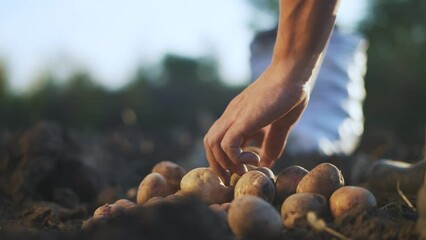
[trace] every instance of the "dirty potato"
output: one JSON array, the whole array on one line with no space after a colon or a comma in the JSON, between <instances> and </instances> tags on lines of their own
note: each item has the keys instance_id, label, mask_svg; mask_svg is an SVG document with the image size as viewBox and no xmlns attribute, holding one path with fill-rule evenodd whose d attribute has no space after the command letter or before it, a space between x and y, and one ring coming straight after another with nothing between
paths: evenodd
<instances>
[{"instance_id":1,"label":"dirty potato","mask_svg":"<svg viewBox=\"0 0 426 240\"><path fill-rule=\"evenodd\" d=\"M150 173L142 180L139 186L137 196L137 204L141 205L148 201L150 199L157 196L164 197L170 194L170 190L166 181L166 180L161 174L157 173Z\"/></svg>"},{"instance_id":2,"label":"dirty potato","mask_svg":"<svg viewBox=\"0 0 426 240\"><path fill-rule=\"evenodd\" d=\"M115 204L109 204L107 203L99 207L94 211L93 216L94 219L98 218L107 217L111 217L121 213L125 210L124 209L122 206Z\"/></svg>"},{"instance_id":3,"label":"dirty potato","mask_svg":"<svg viewBox=\"0 0 426 240\"><path fill-rule=\"evenodd\" d=\"M281 209L281 214L283 223L285 227L290 229L295 227L304 225L306 222L306 214L309 212L314 212L318 217L324 216L327 212L328 205L326 199L322 195L314 193L295 193L287 198L283 203Z\"/></svg>"},{"instance_id":4,"label":"dirty potato","mask_svg":"<svg viewBox=\"0 0 426 240\"><path fill-rule=\"evenodd\" d=\"M282 221L278 212L273 208L271 204L256 196L248 195L244 195L232 201L229 207L228 214L228 222L231 229L236 236L245 239L277 239L279 236L282 229Z\"/></svg>"},{"instance_id":5,"label":"dirty potato","mask_svg":"<svg viewBox=\"0 0 426 240\"><path fill-rule=\"evenodd\" d=\"M118 199L114 204L124 208L125 209L130 208L135 206L137 205L133 202L127 199Z\"/></svg>"},{"instance_id":6,"label":"dirty potato","mask_svg":"<svg viewBox=\"0 0 426 240\"><path fill-rule=\"evenodd\" d=\"M309 171L304 168L300 166L290 166L281 171L276 178L275 186L276 190L276 192L275 203L281 205L286 198L291 195L295 193L296 193L296 189L298 185L301 180Z\"/></svg>"},{"instance_id":7,"label":"dirty potato","mask_svg":"<svg viewBox=\"0 0 426 240\"><path fill-rule=\"evenodd\" d=\"M108 218L108 217L103 216L97 217L93 217L93 216L88 219L83 221L81 227L82 230L88 230L92 228L93 227L98 224L102 224L105 223Z\"/></svg>"},{"instance_id":8,"label":"dirty potato","mask_svg":"<svg viewBox=\"0 0 426 240\"><path fill-rule=\"evenodd\" d=\"M145 207L150 207L155 206L157 205L165 202L165 198L160 196L156 196L154 197L153 197L146 201L143 205Z\"/></svg>"},{"instance_id":9,"label":"dirty potato","mask_svg":"<svg viewBox=\"0 0 426 240\"><path fill-rule=\"evenodd\" d=\"M209 205L215 203L219 204L230 201L232 197L232 188L226 187L220 178L216 175L212 169L203 167L201 168L196 168L190 171L182 178L180 188L181 186L181 192L185 194L193 194L199 197L204 202Z\"/></svg>"},{"instance_id":10,"label":"dirty potato","mask_svg":"<svg viewBox=\"0 0 426 240\"><path fill-rule=\"evenodd\" d=\"M275 188L273 182L263 173L257 170L253 170L243 174L237 183L234 190L234 199L246 195L252 195L257 196L265 200L270 203L272 203L275 197Z\"/></svg>"},{"instance_id":11,"label":"dirty potato","mask_svg":"<svg viewBox=\"0 0 426 240\"><path fill-rule=\"evenodd\" d=\"M213 204L209 206L209 209L215 213L220 219L223 222L227 224L227 216L228 214L226 210L219 204Z\"/></svg>"},{"instance_id":12,"label":"dirty potato","mask_svg":"<svg viewBox=\"0 0 426 240\"><path fill-rule=\"evenodd\" d=\"M83 229L87 229L91 228L94 224L102 222L111 217L113 217L124 212L126 209L125 205L121 204L125 202L117 202L113 204L111 204L107 203L98 207L94 212L92 217L91 217L83 222L81 228Z\"/></svg>"},{"instance_id":13,"label":"dirty potato","mask_svg":"<svg viewBox=\"0 0 426 240\"><path fill-rule=\"evenodd\" d=\"M235 173L232 173L231 178L230 176L230 181L229 185L235 187L241 176Z\"/></svg>"},{"instance_id":14,"label":"dirty potato","mask_svg":"<svg viewBox=\"0 0 426 240\"><path fill-rule=\"evenodd\" d=\"M266 167L258 167L255 169L253 169L259 171L265 174L271 181L273 184L275 181L275 176L272 170ZM253 171L252 169L251 171Z\"/></svg>"},{"instance_id":15,"label":"dirty potato","mask_svg":"<svg viewBox=\"0 0 426 240\"><path fill-rule=\"evenodd\" d=\"M172 193L177 192L180 188L180 182L182 178L186 173L186 170L177 164L173 162L169 161L161 161L154 166L152 170L152 173L158 173L162 175L166 180Z\"/></svg>"},{"instance_id":16,"label":"dirty potato","mask_svg":"<svg viewBox=\"0 0 426 240\"><path fill-rule=\"evenodd\" d=\"M343 176L338 168L334 165L330 163L321 163L314 168L301 179L296 189L296 193L317 193L323 195L327 199L329 199L332 193L336 190L344 185L344 180Z\"/></svg>"},{"instance_id":17,"label":"dirty potato","mask_svg":"<svg viewBox=\"0 0 426 240\"><path fill-rule=\"evenodd\" d=\"M345 186L338 189L331 195L330 200L330 210L333 216L336 218L347 212L351 210L355 210L360 211L370 208L377 207L377 202L374 195L368 190L364 188L356 186Z\"/></svg>"}]
</instances>

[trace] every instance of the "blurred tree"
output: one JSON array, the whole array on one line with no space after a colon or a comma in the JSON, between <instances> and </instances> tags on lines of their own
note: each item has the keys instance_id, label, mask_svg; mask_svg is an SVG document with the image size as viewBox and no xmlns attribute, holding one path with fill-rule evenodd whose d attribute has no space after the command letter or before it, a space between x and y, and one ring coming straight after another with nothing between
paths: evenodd
<instances>
[{"instance_id":1,"label":"blurred tree","mask_svg":"<svg viewBox=\"0 0 426 240\"><path fill-rule=\"evenodd\" d=\"M94 131L112 129L125 125L140 128L145 131L155 134L160 133L168 133L180 128L192 134L200 134L201 130L199 120L201 115L206 116L219 117L226 105L241 89L240 87L231 88L223 84L217 71L217 65L213 58L189 58L171 54L166 55L159 68L140 68L131 82L124 87L115 91L109 91L95 83L89 74L83 71L77 71L66 80L60 84L53 74L48 71L41 75L35 82L30 90L24 95L13 96L0 107L0 122L10 129L23 128L39 120L51 120L56 121L64 125L82 130ZM6 83L5 76L0 70L0 98Z\"/></svg>"},{"instance_id":2,"label":"blurred tree","mask_svg":"<svg viewBox=\"0 0 426 240\"><path fill-rule=\"evenodd\" d=\"M60 89L56 82L54 78L50 73L47 73L42 75L36 80L32 86L30 91L23 97L25 104L28 108L28 111L24 113L25 118L27 118L29 123L33 123L40 120L45 119L62 121L63 117L63 111L66 111L60 105L59 97L60 93Z\"/></svg>"},{"instance_id":3,"label":"blurred tree","mask_svg":"<svg viewBox=\"0 0 426 240\"><path fill-rule=\"evenodd\" d=\"M22 127L27 125L30 121L28 114L28 106L23 98L17 97L10 92L9 83L6 73L4 65L2 61L0 61L0 128L9 128L14 129Z\"/></svg>"},{"instance_id":4,"label":"blurred tree","mask_svg":"<svg viewBox=\"0 0 426 240\"><path fill-rule=\"evenodd\" d=\"M60 99L55 105L61 108L63 116L59 116L64 123L71 126L79 126L79 128L90 130L99 130L107 120L104 114L111 110L114 111L115 106L111 102L107 103L105 101L106 95L106 90L94 83L90 75L85 72L77 72L70 78L64 88L63 93L60 97Z\"/></svg>"},{"instance_id":5,"label":"blurred tree","mask_svg":"<svg viewBox=\"0 0 426 240\"><path fill-rule=\"evenodd\" d=\"M92 80L88 74L83 72L77 72L69 78L64 86L59 86L56 80L52 74L44 74L37 82L37 84L26 97L26 105L28 109L27 117L31 123L41 120L52 120L60 122L62 124L87 130L98 130L105 121L102 114L108 106L103 103L105 90L94 84Z\"/></svg>"},{"instance_id":6,"label":"blurred tree","mask_svg":"<svg viewBox=\"0 0 426 240\"><path fill-rule=\"evenodd\" d=\"M0 120L3 120L5 115L7 114L6 109L5 109L8 103L6 93L7 95L6 89L7 83L5 71L3 65L1 61L0 62L0 114L1 118ZM0 122L4 122L2 121L0 121ZM0 126L1 128L1 124Z\"/></svg>"},{"instance_id":7,"label":"blurred tree","mask_svg":"<svg viewBox=\"0 0 426 240\"><path fill-rule=\"evenodd\" d=\"M137 72L133 80L127 85L119 91L117 93L117 101L121 102L120 106L121 106L123 112L127 109L131 109L135 113L136 117L136 121L135 125L144 128L148 128L154 125L156 120L154 114L154 110L155 106L150 102L153 97L153 90L155 82L150 75L153 69L152 68L149 70L141 66L137 71Z\"/></svg>"},{"instance_id":8,"label":"blurred tree","mask_svg":"<svg viewBox=\"0 0 426 240\"><path fill-rule=\"evenodd\" d=\"M222 82L217 71L217 64L212 58L191 58L170 54L165 56L158 69L141 67L137 72L135 77L129 84L119 91L115 93L112 98L116 105L120 105L120 109L110 109L109 113L115 113L118 111L125 113L131 113L137 120L136 126L141 128L145 131L157 133L163 132L170 132L174 129L179 128L184 129L195 134L199 134L200 132L198 120L200 115L205 114L214 116L218 116L223 111L226 104L236 93L239 89L226 87ZM151 73L159 71L157 76Z\"/></svg>"},{"instance_id":9,"label":"blurred tree","mask_svg":"<svg viewBox=\"0 0 426 240\"><path fill-rule=\"evenodd\" d=\"M163 79L165 79L165 82L172 85L177 85L186 84L184 85L195 84L197 81L197 73L198 61L195 59L186 58L175 55L167 55L164 59L162 64L164 69L164 74Z\"/></svg>"},{"instance_id":10,"label":"blurred tree","mask_svg":"<svg viewBox=\"0 0 426 240\"><path fill-rule=\"evenodd\" d=\"M162 76L165 82L169 83L173 85L177 84L178 85L183 84L198 85L211 81L218 83L219 77L217 71L217 66L216 62L212 59L208 58L192 58L184 57L172 54L167 54L162 63L164 75Z\"/></svg>"},{"instance_id":11,"label":"blurred tree","mask_svg":"<svg viewBox=\"0 0 426 240\"><path fill-rule=\"evenodd\" d=\"M154 89L153 101L151 103L155 105L155 109L157 116L163 116L159 118L160 126L165 127L173 125L179 125L188 128L196 126L196 116L204 111L216 112L215 107L218 102L221 106L221 112L225 106L226 102L231 98L223 96L230 91L225 87L219 79L215 62L210 59L194 59L173 55L167 55L164 59L162 65L163 73L159 80L165 84L158 88Z\"/></svg>"},{"instance_id":12,"label":"blurred tree","mask_svg":"<svg viewBox=\"0 0 426 240\"><path fill-rule=\"evenodd\" d=\"M6 95L6 91L7 85L6 75L4 67L1 61L0 62L0 101L3 100Z\"/></svg>"},{"instance_id":13,"label":"blurred tree","mask_svg":"<svg viewBox=\"0 0 426 240\"><path fill-rule=\"evenodd\" d=\"M368 68L366 79L367 98L365 103L366 123L366 131L380 128L395 132L405 142L422 142L426 120L425 104L426 100L426 69L423 65L426 61L426 1L420 0L376 0L371 3L371 10L370 17L362 24L361 29L369 39L370 45L368 55Z\"/></svg>"}]
</instances>

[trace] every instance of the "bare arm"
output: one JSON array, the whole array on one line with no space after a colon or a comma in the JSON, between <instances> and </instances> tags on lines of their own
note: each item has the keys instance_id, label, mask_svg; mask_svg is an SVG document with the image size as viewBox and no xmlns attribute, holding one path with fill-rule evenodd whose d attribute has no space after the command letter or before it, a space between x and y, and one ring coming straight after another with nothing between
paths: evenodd
<instances>
[{"instance_id":1,"label":"bare arm","mask_svg":"<svg viewBox=\"0 0 426 240\"><path fill-rule=\"evenodd\" d=\"M283 152L288 133L305 108L310 94L309 82L334 25L336 9L339 0L280 0L280 14L277 39L271 64L259 78L245 89L231 101L220 118L214 123L204 138L204 143L208 161L213 170L227 182L230 171L241 175L247 170L243 164L250 163L271 167ZM253 138L261 139L259 156L252 153L243 152L243 148L247 141Z\"/></svg>"},{"instance_id":2,"label":"bare arm","mask_svg":"<svg viewBox=\"0 0 426 240\"><path fill-rule=\"evenodd\" d=\"M328 40L334 24L336 16L336 12L339 0L280 0L280 14L277 37L272 60L272 65L283 66L287 66L287 69L283 69L286 74L296 74L298 77L293 81L299 81L304 82L308 81L317 62L320 55L323 51Z\"/></svg>"}]
</instances>

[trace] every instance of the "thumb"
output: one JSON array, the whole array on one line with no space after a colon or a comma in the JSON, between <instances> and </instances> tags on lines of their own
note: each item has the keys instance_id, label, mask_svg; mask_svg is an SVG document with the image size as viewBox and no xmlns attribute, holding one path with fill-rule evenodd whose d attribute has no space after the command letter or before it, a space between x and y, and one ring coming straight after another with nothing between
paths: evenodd
<instances>
[{"instance_id":1,"label":"thumb","mask_svg":"<svg viewBox=\"0 0 426 240\"><path fill-rule=\"evenodd\" d=\"M261 160L258 166L271 168L276 160L280 157L283 152L288 134L289 132L289 128L284 128L279 129L275 126L273 124L265 136L263 146L260 155Z\"/></svg>"},{"instance_id":2,"label":"thumb","mask_svg":"<svg viewBox=\"0 0 426 240\"><path fill-rule=\"evenodd\" d=\"M273 164L283 153L287 138L289 134L291 129L301 115L306 106L306 101L302 101L302 102L285 115L271 125L266 134L263 141L262 151L260 155L261 159L260 166L272 167Z\"/></svg>"}]
</instances>

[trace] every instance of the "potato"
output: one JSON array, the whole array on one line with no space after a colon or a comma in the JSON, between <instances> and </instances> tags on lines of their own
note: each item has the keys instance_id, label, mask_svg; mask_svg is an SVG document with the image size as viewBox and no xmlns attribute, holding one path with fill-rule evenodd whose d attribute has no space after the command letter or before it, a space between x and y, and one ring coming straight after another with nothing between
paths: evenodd
<instances>
[{"instance_id":1,"label":"potato","mask_svg":"<svg viewBox=\"0 0 426 240\"><path fill-rule=\"evenodd\" d=\"M309 212L314 212L319 217L324 216L327 212L328 205L326 200L324 196L319 194L313 193L295 193L287 198L283 203L281 209L281 213L282 219L284 226L290 229L299 226L303 226L306 222L306 214Z\"/></svg>"},{"instance_id":2,"label":"potato","mask_svg":"<svg viewBox=\"0 0 426 240\"><path fill-rule=\"evenodd\" d=\"M200 167L202 168L196 168L190 171L182 178L181 183L181 189L182 193L189 194L193 194L199 197L204 202L209 205L216 203L219 204L230 201L232 197L232 188L226 187L220 178L214 173L212 169L206 168Z\"/></svg>"},{"instance_id":3,"label":"potato","mask_svg":"<svg viewBox=\"0 0 426 240\"><path fill-rule=\"evenodd\" d=\"M101 224L105 223L108 218L108 217L103 216L102 216L95 217L91 217L83 222L81 226L81 229L85 230L89 230L90 229L97 224Z\"/></svg>"},{"instance_id":4,"label":"potato","mask_svg":"<svg viewBox=\"0 0 426 240\"><path fill-rule=\"evenodd\" d=\"M349 211L355 209L361 211L365 209L376 207L377 203L374 195L368 190L364 188L356 186L345 186L338 189L331 195L330 200L330 210L333 216L336 218Z\"/></svg>"},{"instance_id":5,"label":"potato","mask_svg":"<svg viewBox=\"0 0 426 240\"><path fill-rule=\"evenodd\" d=\"M124 207L121 206L116 204L109 204L107 203L97 208L94 212L93 217L94 219L102 217L111 217L121 213L124 211Z\"/></svg>"},{"instance_id":6,"label":"potato","mask_svg":"<svg viewBox=\"0 0 426 240\"><path fill-rule=\"evenodd\" d=\"M109 218L117 215L123 213L126 209L126 208L123 201L118 200L117 202L113 204L109 204L107 203L99 207L94 211L93 216L83 222L81 228L83 229L87 229L91 228L94 224L101 222L105 222L105 220Z\"/></svg>"},{"instance_id":7,"label":"potato","mask_svg":"<svg viewBox=\"0 0 426 240\"><path fill-rule=\"evenodd\" d=\"M150 207L156 205L160 203L165 202L165 198L164 197L156 196L151 198L142 205L145 207Z\"/></svg>"},{"instance_id":8,"label":"potato","mask_svg":"<svg viewBox=\"0 0 426 240\"><path fill-rule=\"evenodd\" d=\"M276 192L275 203L281 205L286 198L291 195L295 193L296 193L296 189L300 181L309 171L302 167L298 166L290 166L281 171L276 178L275 187L276 188Z\"/></svg>"},{"instance_id":9,"label":"potato","mask_svg":"<svg viewBox=\"0 0 426 240\"><path fill-rule=\"evenodd\" d=\"M182 168L182 167L175 163L170 161L161 161L154 166L152 170L152 173L158 173L162 175L166 180L168 185L169 185L171 192L175 192L179 190L180 188L180 182L182 178L186 173L185 169Z\"/></svg>"},{"instance_id":10,"label":"potato","mask_svg":"<svg viewBox=\"0 0 426 240\"><path fill-rule=\"evenodd\" d=\"M221 206L221 204L211 204L210 206L209 204L209 209L213 211L223 211L221 210L225 211L224 210Z\"/></svg>"},{"instance_id":11,"label":"potato","mask_svg":"<svg viewBox=\"0 0 426 240\"><path fill-rule=\"evenodd\" d=\"M220 222L220 225L216 227L218 227L229 230L228 218L228 214L227 210L223 207L223 204L219 205L220 204L213 204L209 206L209 208L218 218ZM228 202L227 204L229 204Z\"/></svg>"},{"instance_id":12,"label":"potato","mask_svg":"<svg viewBox=\"0 0 426 240\"><path fill-rule=\"evenodd\" d=\"M235 173L233 173L230 178L230 182L229 185L235 187L235 186L239 180L241 176Z\"/></svg>"},{"instance_id":13,"label":"potato","mask_svg":"<svg viewBox=\"0 0 426 240\"><path fill-rule=\"evenodd\" d=\"M261 172L265 174L266 176L270 178L270 179L274 184L275 180L275 176L272 170L266 167L259 167L252 165L245 165L248 170L248 171L252 171L256 170ZM236 184L239 180L241 176L235 173L234 172L231 176L229 185L235 187Z\"/></svg>"},{"instance_id":14,"label":"potato","mask_svg":"<svg viewBox=\"0 0 426 240\"><path fill-rule=\"evenodd\" d=\"M120 199L116 201L115 202L114 204L124 208L125 209L130 208L135 206L137 205L133 202L127 199Z\"/></svg>"},{"instance_id":15,"label":"potato","mask_svg":"<svg viewBox=\"0 0 426 240\"><path fill-rule=\"evenodd\" d=\"M228 212L230 204L228 201L227 203L225 203L221 204L221 207L227 212Z\"/></svg>"},{"instance_id":16,"label":"potato","mask_svg":"<svg viewBox=\"0 0 426 240\"><path fill-rule=\"evenodd\" d=\"M301 179L296 189L296 193L317 193L323 195L327 199L329 199L332 193L339 188L344 185L344 180L343 176L338 168L334 165L330 163L321 163L315 167Z\"/></svg>"},{"instance_id":17,"label":"potato","mask_svg":"<svg viewBox=\"0 0 426 240\"><path fill-rule=\"evenodd\" d=\"M254 170L243 174L240 179L235 186L234 193L234 199L246 195L251 195L259 197L265 200L270 203L274 202L275 194L275 189L274 185L268 177L264 173Z\"/></svg>"},{"instance_id":18,"label":"potato","mask_svg":"<svg viewBox=\"0 0 426 240\"><path fill-rule=\"evenodd\" d=\"M183 190L178 190L178 191L174 193L174 195L181 196L182 197L187 195L188 194L182 191Z\"/></svg>"},{"instance_id":19,"label":"potato","mask_svg":"<svg viewBox=\"0 0 426 240\"><path fill-rule=\"evenodd\" d=\"M282 222L279 213L266 201L256 196L248 195L244 195L232 201L229 208L228 215L228 223L233 233L238 237L246 239L275 239L279 237L282 229Z\"/></svg>"},{"instance_id":20,"label":"potato","mask_svg":"<svg viewBox=\"0 0 426 240\"><path fill-rule=\"evenodd\" d=\"M177 193L173 194L172 194L165 197L164 200L168 202L173 203L177 202L182 201L182 200L184 197L184 195L176 194Z\"/></svg>"},{"instance_id":21,"label":"potato","mask_svg":"<svg viewBox=\"0 0 426 240\"><path fill-rule=\"evenodd\" d=\"M234 198L240 197L244 195L252 195L257 196L265 200L270 203L272 203L275 197L275 189L274 185L269 178L263 173L257 170L253 170L243 174L237 183L234 190Z\"/></svg>"},{"instance_id":22,"label":"potato","mask_svg":"<svg viewBox=\"0 0 426 240\"><path fill-rule=\"evenodd\" d=\"M227 213L229 209L230 204L228 201L227 203L217 204L212 204L208 207L211 208L212 210L219 209L220 209L226 212Z\"/></svg>"},{"instance_id":23,"label":"potato","mask_svg":"<svg viewBox=\"0 0 426 240\"><path fill-rule=\"evenodd\" d=\"M137 204L141 205L142 204L143 204L153 197L159 196L162 197L169 195L170 191L167 183L166 180L161 174L157 173L150 173L142 180L139 186L137 196Z\"/></svg>"},{"instance_id":24,"label":"potato","mask_svg":"<svg viewBox=\"0 0 426 240\"><path fill-rule=\"evenodd\" d=\"M255 169L253 169L259 171L263 173L270 179L272 183L275 183L275 176L272 170L266 167L258 167ZM252 169L251 171L253 171Z\"/></svg>"},{"instance_id":25,"label":"potato","mask_svg":"<svg viewBox=\"0 0 426 240\"><path fill-rule=\"evenodd\" d=\"M217 204L213 204L209 206L209 209L213 211L220 219L223 222L227 223L227 216L228 214L222 206L223 205Z\"/></svg>"}]
</instances>

